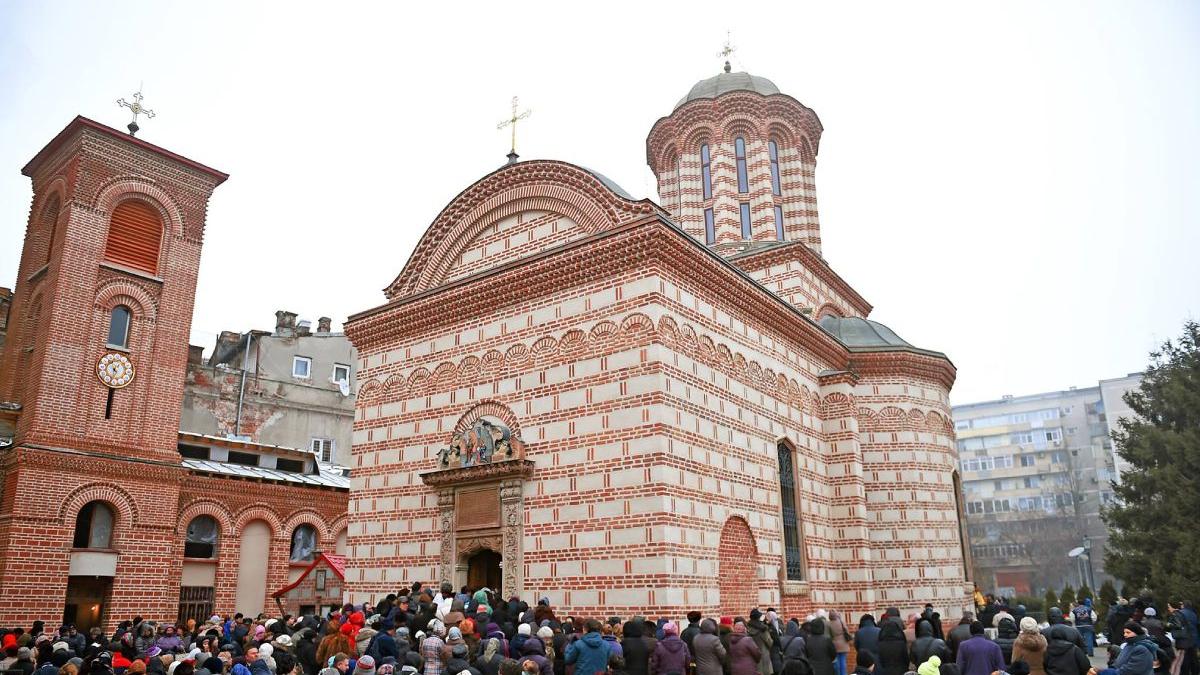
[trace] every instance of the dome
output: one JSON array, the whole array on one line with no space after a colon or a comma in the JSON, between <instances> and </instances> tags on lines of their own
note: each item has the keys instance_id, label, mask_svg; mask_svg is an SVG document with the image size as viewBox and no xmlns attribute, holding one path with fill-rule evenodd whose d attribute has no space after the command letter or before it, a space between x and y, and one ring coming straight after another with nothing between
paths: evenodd
<instances>
[{"instance_id":1,"label":"dome","mask_svg":"<svg viewBox=\"0 0 1200 675\"><path fill-rule=\"evenodd\" d=\"M700 81L695 84L684 98L676 104L675 109L689 102L700 99L712 99L734 91L749 91L765 96L781 93L777 86L768 79L743 72L723 72L715 76Z\"/></svg>"},{"instance_id":2,"label":"dome","mask_svg":"<svg viewBox=\"0 0 1200 675\"><path fill-rule=\"evenodd\" d=\"M840 317L829 315L820 318L818 322L821 327L848 347L852 348L883 349L912 349L913 347L889 328L881 323L858 317Z\"/></svg>"}]
</instances>

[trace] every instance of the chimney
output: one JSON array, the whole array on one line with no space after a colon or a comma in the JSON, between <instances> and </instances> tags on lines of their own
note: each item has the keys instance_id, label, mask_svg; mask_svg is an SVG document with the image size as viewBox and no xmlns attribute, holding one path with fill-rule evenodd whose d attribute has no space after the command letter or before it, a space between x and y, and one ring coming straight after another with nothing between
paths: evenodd
<instances>
[{"instance_id":1,"label":"chimney","mask_svg":"<svg viewBox=\"0 0 1200 675\"><path fill-rule=\"evenodd\" d=\"M276 317L275 336L290 337L295 336L295 331L297 314L284 310L280 310L275 313Z\"/></svg>"},{"instance_id":2,"label":"chimney","mask_svg":"<svg viewBox=\"0 0 1200 675\"><path fill-rule=\"evenodd\" d=\"M201 346L193 345L189 345L188 350L188 366L197 366L202 364L202 359L204 348Z\"/></svg>"},{"instance_id":3,"label":"chimney","mask_svg":"<svg viewBox=\"0 0 1200 675\"><path fill-rule=\"evenodd\" d=\"M301 320L296 325L295 333L297 337L302 337L311 335L311 322L308 320Z\"/></svg>"},{"instance_id":4,"label":"chimney","mask_svg":"<svg viewBox=\"0 0 1200 675\"><path fill-rule=\"evenodd\" d=\"M331 332L331 317L319 317L318 320L317 334L327 334Z\"/></svg>"}]
</instances>

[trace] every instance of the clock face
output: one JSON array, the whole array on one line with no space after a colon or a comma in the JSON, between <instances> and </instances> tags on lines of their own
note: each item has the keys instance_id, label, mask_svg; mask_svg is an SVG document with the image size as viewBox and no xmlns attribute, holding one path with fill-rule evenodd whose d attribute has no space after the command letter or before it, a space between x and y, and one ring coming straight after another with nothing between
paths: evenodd
<instances>
[{"instance_id":1,"label":"clock face","mask_svg":"<svg viewBox=\"0 0 1200 675\"><path fill-rule=\"evenodd\" d=\"M102 356L98 364L97 374L102 383L111 388L115 389L124 387L131 383L135 373L133 365L125 354L112 352Z\"/></svg>"}]
</instances>

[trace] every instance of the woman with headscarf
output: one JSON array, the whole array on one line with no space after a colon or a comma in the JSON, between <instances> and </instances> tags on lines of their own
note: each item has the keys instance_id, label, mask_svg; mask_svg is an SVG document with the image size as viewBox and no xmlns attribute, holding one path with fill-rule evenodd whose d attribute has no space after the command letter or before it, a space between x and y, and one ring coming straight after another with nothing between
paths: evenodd
<instances>
[{"instance_id":1,"label":"woman with headscarf","mask_svg":"<svg viewBox=\"0 0 1200 675\"><path fill-rule=\"evenodd\" d=\"M762 652L755 640L749 636L746 625L740 621L733 626L730 638L729 660L731 675L758 675Z\"/></svg>"},{"instance_id":2,"label":"woman with headscarf","mask_svg":"<svg viewBox=\"0 0 1200 675\"><path fill-rule=\"evenodd\" d=\"M860 620L858 629L854 635L854 647L856 651L865 651L871 654L873 664L878 662L878 640L880 632L880 628L876 625L874 616L871 614L863 614Z\"/></svg>"},{"instance_id":3,"label":"woman with headscarf","mask_svg":"<svg viewBox=\"0 0 1200 675\"><path fill-rule=\"evenodd\" d=\"M481 654L474 664L480 671L483 675L499 675L500 664L504 660L504 656L501 650L501 643L499 639L494 637L489 637L482 645Z\"/></svg>"},{"instance_id":4,"label":"woman with headscarf","mask_svg":"<svg viewBox=\"0 0 1200 675\"><path fill-rule=\"evenodd\" d=\"M784 627L784 632L781 638L781 646L783 663L785 668L789 660L803 659L807 661L805 653L805 646L806 642L804 638L801 634L800 625L796 619L790 619Z\"/></svg>"},{"instance_id":5,"label":"woman with headscarf","mask_svg":"<svg viewBox=\"0 0 1200 675\"><path fill-rule=\"evenodd\" d=\"M878 643L878 651L879 659L876 664L875 671L879 675L902 675L910 669L909 655L904 630L900 623L892 620L882 622Z\"/></svg>"}]
</instances>

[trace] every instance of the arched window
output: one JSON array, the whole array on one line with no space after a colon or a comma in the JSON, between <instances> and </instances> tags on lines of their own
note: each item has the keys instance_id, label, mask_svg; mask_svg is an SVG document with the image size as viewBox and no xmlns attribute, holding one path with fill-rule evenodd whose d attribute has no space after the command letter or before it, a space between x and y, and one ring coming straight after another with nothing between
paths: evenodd
<instances>
[{"instance_id":1,"label":"arched window","mask_svg":"<svg viewBox=\"0 0 1200 675\"><path fill-rule=\"evenodd\" d=\"M193 519L188 525L184 550L184 557L209 559L215 558L217 554L219 535L219 527L216 520L212 516L202 515Z\"/></svg>"},{"instance_id":2,"label":"arched window","mask_svg":"<svg viewBox=\"0 0 1200 675\"><path fill-rule=\"evenodd\" d=\"M775 140L771 140L768 145L769 149L770 165L772 188L773 195L777 196L781 195L781 189L778 146Z\"/></svg>"},{"instance_id":3,"label":"arched window","mask_svg":"<svg viewBox=\"0 0 1200 675\"><path fill-rule=\"evenodd\" d=\"M111 217L104 256L107 261L152 274L157 274L159 254L163 230L162 222L158 211L145 201L133 199L122 202L114 209Z\"/></svg>"},{"instance_id":4,"label":"arched window","mask_svg":"<svg viewBox=\"0 0 1200 675\"><path fill-rule=\"evenodd\" d=\"M784 223L783 216L783 210L781 205L774 205L774 211L775 225L777 240L782 241L785 239Z\"/></svg>"},{"instance_id":5,"label":"arched window","mask_svg":"<svg viewBox=\"0 0 1200 675\"><path fill-rule=\"evenodd\" d=\"M710 245L715 243L716 239L714 213L712 208L708 208L704 210L706 238L706 243Z\"/></svg>"},{"instance_id":6,"label":"arched window","mask_svg":"<svg viewBox=\"0 0 1200 675\"><path fill-rule=\"evenodd\" d=\"M777 446L780 486L780 497L782 509L782 522L783 528L787 580L804 580L804 567L802 547L798 521L792 448L788 444L780 442Z\"/></svg>"},{"instance_id":7,"label":"arched window","mask_svg":"<svg viewBox=\"0 0 1200 675\"><path fill-rule=\"evenodd\" d=\"M114 518L111 508L103 502L93 501L86 504L79 512L76 519L73 542L73 548L91 548L106 549L111 548L111 542Z\"/></svg>"},{"instance_id":8,"label":"arched window","mask_svg":"<svg viewBox=\"0 0 1200 675\"><path fill-rule=\"evenodd\" d=\"M56 232L57 223L60 211L60 201L58 195L54 195L44 209L42 215L42 227L45 239L45 250L40 263L48 263L52 254Z\"/></svg>"},{"instance_id":9,"label":"arched window","mask_svg":"<svg viewBox=\"0 0 1200 675\"><path fill-rule=\"evenodd\" d=\"M317 532L313 526L306 524L301 524L293 532L291 540L290 562L308 562L312 560L317 547Z\"/></svg>"},{"instance_id":10,"label":"arched window","mask_svg":"<svg viewBox=\"0 0 1200 675\"><path fill-rule=\"evenodd\" d=\"M743 137L740 136L735 139L735 155L737 172L738 190L739 194L748 192L748 184L746 154L746 145Z\"/></svg>"},{"instance_id":11,"label":"arched window","mask_svg":"<svg viewBox=\"0 0 1200 675\"><path fill-rule=\"evenodd\" d=\"M709 146L705 144L700 147L702 178L703 197L707 200L712 198L711 161Z\"/></svg>"},{"instance_id":12,"label":"arched window","mask_svg":"<svg viewBox=\"0 0 1200 675\"><path fill-rule=\"evenodd\" d=\"M128 343L131 313L129 308L123 305L118 305L111 310L110 319L110 323L107 341L108 346L123 348L128 348Z\"/></svg>"}]
</instances>

